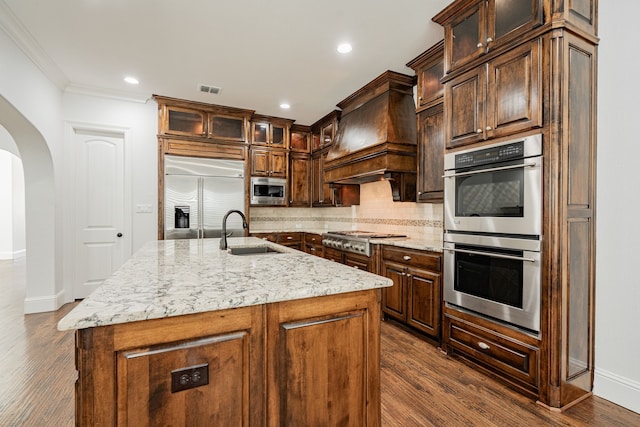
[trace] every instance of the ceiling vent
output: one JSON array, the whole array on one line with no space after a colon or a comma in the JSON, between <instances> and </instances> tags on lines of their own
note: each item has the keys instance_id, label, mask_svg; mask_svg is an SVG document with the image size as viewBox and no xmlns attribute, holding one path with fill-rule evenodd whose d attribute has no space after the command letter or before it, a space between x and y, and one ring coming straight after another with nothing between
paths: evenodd
<instances>
[{"instance_id":1,"label":"ceiling vent","mask_svg":"<svg viewBox=\"0 0 640 427\"><path fill-rule=\"evenodd\" d=\"M212 86L201 84L199 85L199 89L201 92L214 94L218 94L221 92L221 88L219 87Z\"/></svg>"}]
</instances>

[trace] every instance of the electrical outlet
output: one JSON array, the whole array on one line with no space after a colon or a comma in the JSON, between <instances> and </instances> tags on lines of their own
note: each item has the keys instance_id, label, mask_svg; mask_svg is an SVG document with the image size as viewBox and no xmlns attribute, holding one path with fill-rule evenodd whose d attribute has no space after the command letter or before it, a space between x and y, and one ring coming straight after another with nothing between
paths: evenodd
<instances>
[{"instance_id":1,"label":"electrical outlet","mask_svg":"<svg viewBox=\"0 0 640 427\"><path fill-rule=\"evenodd\" d=\"M179 369L171 371L171 392L173 393L198 387L209 384L208 364L203 364Z\"/></svg>"}]
</instances>

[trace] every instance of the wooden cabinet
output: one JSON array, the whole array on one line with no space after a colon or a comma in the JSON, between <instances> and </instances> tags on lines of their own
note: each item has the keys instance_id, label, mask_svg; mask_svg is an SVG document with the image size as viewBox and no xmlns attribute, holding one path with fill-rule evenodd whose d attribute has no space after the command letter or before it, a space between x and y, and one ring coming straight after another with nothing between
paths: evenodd
<instances>
[{"instance_id":1,"label":"wooden cabinet","mask_svg":"<svg viewBox=\"0 0 640 427\"><path fill-rule=\"evenodd\" d=\"M445 312L443 333L448 349L465 355L482 369L499 374L508 379L510 384L531 397L536 398L540 377L540 350L538 340L534 337L513 330L504 326L476 318L460 311L447 309Z\"/></svg>"},{"instance_id":2,"label":"wooden cabinet","mask_svg":"<svg viewBox=\"0 0 640 427\"><path fill-rule=\"evenodd\" d=\"M314 255L321 257L324 257L324 246L322 243L322 235L314 233L304 233L304 251L309 254Z\"/></svg>"},{"instance_id":3,"label":"wooden cabinet","mask_svg":"<svg viewBox=\"0 0 640 427\"><path fill-rule=\"evenodd\" d=\"M287 174L287 159L288 153L284 150L264 148L264 149L252 147L250 151L251 171L251 176L258 176L273 177L286 178Z\"/></svg>"},{"instance_id":4,"label":"wooden cabinet","mask_svg":"<svg viewBox=\"0 0 640 427\"><path fill-rule=\"evenodd\" d=\"M252 233L251 235L255 237L264 239L265 240L295 249L299 250L303 250L302 232L276 232L272 233Z\"/></svg>"},{"instance_id":5,"label":"wooden cabinet","mask_svg":"<svg viewBox=\"0 0 640 427\"><path fill-rule=\"evenodd\" d=\"M469 0L456 2L455 8L449 7L432 19L444 26L446 51L445 60L445 72L448 73L493 50L540 25L543 23L543 0L527 0L523 1L503 0Z\"/></svg>"},{"instance_id":6,"label":"wooden cabinet","mask_svg":"<svg viewBox=\"0 0 640 427\"><path fill-rule=\"evenodd\" d=\"M269 336L267 343L267 387L268 401L267 418L269 426L380 426L380 388L379 336L380 330L379 291L366 291L319 298L287 302L270 305L267 312Z\"/></svg>"},{"instance_id":7,"label":"wooden cabinet","mask_svg":"<svg viewBox=\"0 0 640 427\"><path fill-rule=\"evenodd\" d=\"M441 254L413 250L383 245L382 252L381 274L393 280L394 286L383 289L382 302L382 309L385 316L403 323L437 340L441 338L441 317L442 295L441 270Z\"/></svg>"},{"instance_id":8,"label":"wooden cabinet","mask_svg":"<svg viewBox=\"0 0 640 427\"><path fill-rule=\"evenodd\" d=\"M549 407L564 409L592 393L594 373L595 218L597 51L597 0L481 1L457 0L433 19L445 27L445 100L445 147L453 153L459 147L499 138L507 139L538 133L542 135L543 167L541 265L541 331L535 335L449 306L445 307L443 347L451 356L457 354Z\"/></svg>"},{"instance_id":9,"label":"wooden cabinet","mask_svg":"<svg viewBox=\"0 0 640 427\"><path fill-rule=\"evenodd\" d=\"M158 103L159 113L158 127L159 135L184 137L207 142L230 143L234 142L239 143L249 142L247 133L249 120L254 110L247 110L183 100L154 95L154 97Z\"/></svg>"},{"instance_id":10,"label":"wooden cabinet","mask_svg":"<svg viewBox=\"0 0 640 427\"><path fill-rule=\"evenodd\" d=\"M113 325L79 330L76 336L76 362L78 373L76 388L76 425L132 426L151 425L261 425L264 413L263 368L264 347L262 306L256 306L223 311Z\"/></svg>"},{"instance_id":11,"label":"wooden cabinet","mask_svg":"<svg viewBox=\"0 0 640 427\"><path fill-rule=\"evenodd\" d=\"M311 126L312 138L312 151L316 151L331 146L335 137L341 113L339 110L334 110L320 119Z\"/></svg>"},{"instance_id":12,"label":"wooden cabinet","mask_svg":"<svg viewBox=\"0 0 640 427\"><path fill-rule=\"evenodd\" d=\"M289 170L289 206L294 207L310 207L312 190L311 183L311 171L312 167L311 162L311 157L309 153L297 152L291 151L289 155L290 159Z\"/></svg>"},{"instance_id":13,"label":"wooden cabinet","mask_svg":"<svg viewBox=\"0 0 640 427\"><path fill-rule=\"evenodd\" d=\"M472 69L446 82L445 91L445 139L447 148L453 148L474 143L488 139L505 136L542 126L542 69L541 48L542 40L538 38L520 46L482 65Z\"/></svg>"},{"instance_id":14,"label":"wooden cabinet","mask_svg":"<svg viewBox=\"0 0 640 427\"><path fill-rule=\"evenodd\" d=\"M328 149L318 152L312 153L312 204L314 207L323 206L333 206L332 191L328 182L325 182L324 177L324 162L328 153Z\"/></svg>"},{"instance_id":15,"label":"wooden cabinet","mask_svg":"<svg viewBox=\"0 0 640 427\"><path fill-rule=\"evenodd\" d=\"M365 255L348 252L333 248L325 247L324 250L324 257L327 259L365 271L373 272L374 267L372 258L368 257Z\"/></svg>"},{"instance_id":16,"label":"wooden cabinet","mask_svg":"<svg viewBox=\"0 0 640 427\"><path fill-rule=\"evenodd\" d=\"M444 48L442 40L406 65L416 70L418 95L417 108L417 132L418 136L417 157L417 178L416 182L417 202L442 202L444 195L443 167L444 157L444 112L443 108L444 86L440 79L444 76Z\"/></svg>"},{"instance_id":17,"label":"wooden cabinet","mask_svg":"<svg viewBox=\"0 0 640 427\"><path fill-rule=\"evenodd\" d=\"M268 116L254 114L251 121L251 145L268 146L274 148L285 149L289 149L290 128L293 123L293 120L279 118Z\"/></svg>"},{"instance_id":18,"label":"wooden cabinet","mask_svg":"<svg viewBox=\"0 0 640 427\"><path fill-rule=\"evenodd\" d=\"M311 153L311 130L309 126L293 124L290 130L290 148L291 152Z\"/></svg>"},{"instance_id":19,"label":"wooden cabinet","mask_svg":"<svg viewBox=\"0 0 640 427\"><path fill-rule=\"evenodd\" d=\"M356 184L331 184L325 181L324 170L324 166L329 148L313 153L311 157L312 193L312 207L342 206L347 206L358 205L360 202L360 186Z\"/></svg>"},{"instance_id":20,"label":"wooden cabinet","mask_svg":"<svg viewBox=\"0 0 640 427\"><path fill-rule=\"evenodd\" d=\"M445 140L444 133L444 104L440 102L427 109L422 111L417 115L418 125L418 147L417 202L441 202L444 198L444 144Z\"/></svg>"},{"instance_id":21,"label":"wooden cabinet","mask_svg":"<svg viewBox=\"0 0 640 427\"><path fill-rule=\"evenodd\" d=\"M441 81L444 76L444 42L440 41L417 57L405 65L415 70L417 81L417 104L416 111L419 112L429 106L434 102L440 102L444 94L444 86Z\"/></svg>"},{"instance_id":22,"label":"wooden cabinet","mask_svg":"<svg viewBox=\"0 0 640 427\"><path fill-rule=\"evenodd\" d=\"M349 419L349 425L376 426L380 425L380 290L365 291L298 300L83 329L76 333L76 426L139 426L160 425L183 426L215 426L338 425Z\"/></svg>"}]
</instances>

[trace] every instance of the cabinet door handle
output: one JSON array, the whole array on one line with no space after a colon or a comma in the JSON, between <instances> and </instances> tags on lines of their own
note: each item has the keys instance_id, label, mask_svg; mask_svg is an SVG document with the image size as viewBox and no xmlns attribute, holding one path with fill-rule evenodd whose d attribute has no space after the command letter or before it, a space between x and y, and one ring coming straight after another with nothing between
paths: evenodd
<instances>
[{"instance_id":1,"label":"cabinet door handle","mask_svg":"<svg viewBox=\"0 0 640 427\"><path fill-rule=\"evenodd\" d=\"M410 279L411 275L412 274L407 273L406 276L407 277L409 277Z\"/></svg>"},{"instance_id":2,"label":"cabinet door handle","mask_svg":"<svg viewBox=\"0 0 640 427\"><path fill-rule=\"evenodd\" d=\"M359 269L359 267L355 265L354 264L353 268L358 269Z\"/></svg>"},{"instance_id":3,"label":"cabinet door handle","mask_svg":"<svg viewBox=\"0 0 640 427\"><path fill-rule=\"evenodd\" d=\"M490 131L492 129L491 126L486 126L485 130L486 129L488 131Z\"/></svg>"},{"instance_id":4,"label":"cabinet door handle","mask_svg":"<svg viewBox=\"0 0 640 427\"><path fill-rule=\"evenodd\" d=\"M487 344L483 342L479 342L478 345L479 348L483 350L487 350L490 349L490 346Z\"/></svg>"},{"instance_id":5,"label":"cabinet door handle","mask_svg":"<svg viewBox=\"0 0 640 427\"><path fill-rule=\"evenodd\" d=\"M405 255L404 257L403 255L403 260L407 261L411 260L411 256L407 255Z\"/></svg>"},{"instance_id":6,"label":"cabinet door handle","mask_svg":"<svg viewBox=\"0 0 640 427\"><path fill-rule=\"evenodd\" d=\"M486 40L487 43L490 43L494 40L490 37L488 37Z\"/></svg>"},{"instance_id":7,"label":"cabinet door handle","mask_svg":"<svg viewBox=\"0 0 640 427\"><path fill-rule=\"evenodd\" d=\"M475 131L479 134L481 134L483 132L481 128L479 128Z\"/></svg>"},{"instance_id":8,"label":"cabinet door handle","mask_svg":"<svg viewBox=\"0 0 640 427\"><path fill-rule=\"evenodd\" d=\"M477 45L478 49L479 48L483 47L483 43L481 42L480 41Z\"/></svg>"}]
</instances>

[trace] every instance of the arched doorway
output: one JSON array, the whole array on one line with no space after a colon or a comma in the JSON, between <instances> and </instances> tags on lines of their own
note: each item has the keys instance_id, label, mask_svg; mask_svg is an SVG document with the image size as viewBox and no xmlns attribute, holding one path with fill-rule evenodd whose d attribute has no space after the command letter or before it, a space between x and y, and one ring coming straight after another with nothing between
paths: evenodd
<instances>
[{"instance_id":1,"label":"arched doorway","mask_svg":"<svg viewBox=\"0 0 640 427\"><path fill-rule=\"evenodd\" d=\"M19 151L24 170L26 234L26 282L24 308L25 313L48 311L57 309L62 303L63 290L56 284L62 282L55 266L60 265L61 251L56 251L56 232L55 179L52 158L47 144L41 133L9 102L0 95L0 123L11 136Z\"/></svg>"}]
</instances>

